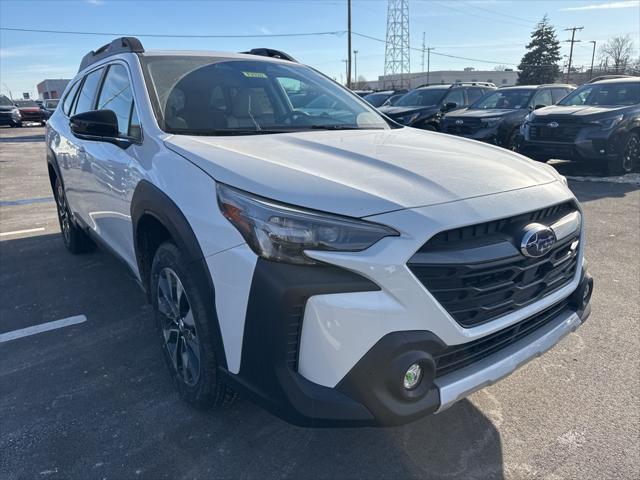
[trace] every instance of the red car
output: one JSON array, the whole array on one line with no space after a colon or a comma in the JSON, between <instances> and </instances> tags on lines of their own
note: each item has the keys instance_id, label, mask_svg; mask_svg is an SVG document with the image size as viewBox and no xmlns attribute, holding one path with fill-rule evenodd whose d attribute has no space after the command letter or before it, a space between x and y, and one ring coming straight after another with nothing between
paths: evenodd
<instances>
[{"instance_id":1,"label":"red car","mask_svg":"<svg viewBox=\"0 0 640 480\"><path fill-rule=\"evenodd\" d=\"M44 113L40 106L36 102L32 100L14 100L14 102L18 108L20 112L22 119L22 123L34 122L41 123L43 126L46 122L46 118Z\"/></svg>"}]
</instances>

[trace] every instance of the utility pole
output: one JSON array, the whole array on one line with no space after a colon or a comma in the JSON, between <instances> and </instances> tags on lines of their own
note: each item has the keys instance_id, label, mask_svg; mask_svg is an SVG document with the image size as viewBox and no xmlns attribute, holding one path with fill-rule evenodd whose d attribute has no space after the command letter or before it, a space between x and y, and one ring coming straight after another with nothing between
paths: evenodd
<instances>
[{"instance_id":1,"label":"utility pole","mask_svg":"<svg viewBox=\"0 0 640 480\"><path fill-rule=\"evenodd\" d=\"M596 41L591 41L588 43L592 43L593 45L592 58L591 63L591 67L589 76L589 80L591 80L593 76L594 61L596 48Z\"/></svg>"},{"instance_id":2,"label":"utility pole","mask_svg":"<svg viewBox=\"0 0 640 480\"><path fill-rule=\"evenodd\" d=\"M348 87L346 88L350 88L350 84L349 75L350 74L349 69L349 61L348 59L344 59L341 61L345 63L345 68L346 80L345 85Z\"/></svg>"},{"instance_id":3,"label":"utility pole","mask_svg":"<svg viewBox=\"0 0 640 480\"><path fill-rule=\"evenodd\" d=\"M566 83L569 83L569 79L571 71L572 57L574 43L580 42L580 40L575 40L575 34L576 30L581 30L585 27L570 27L563 30L567 31L571 31L572 32L572 36L570 40L565 40L571 44L570 49L570 53L569 57L567 73L566 78Z\"/></svg>"},{"instance_id":4,"label":"utility pole","mask_svg":"<svg viewBox=\"0 0 640 480\"><path fill-rule=\"evenodd\" d=\"M429 85L430 71L430 52L436 48L434 47L429 47L425 50L427 50L427 85Z\"/></svg>"},{"instance_id":5,"label":"utility pole","mask_svg":"<svg viewBox=\"0 0 640 480\"><path fill-rule=\"evenodd\" d=\"M348 10L348 44L347 49L348 47L347 68L347 87L351 89L351 40L352 36L351 27L351 0L347 0Z\"/></svg>"},{"instance_id":6,"label":"utility pole","mask_svg":"<svg viewBox=\"0 0 640 480\"><path fill-rule=\"evenodd\" d=\"M358 50L353 50L354 56L354 85L357 85L358 81L357 70L357 58Z\"/></svg>"}]
</instances>

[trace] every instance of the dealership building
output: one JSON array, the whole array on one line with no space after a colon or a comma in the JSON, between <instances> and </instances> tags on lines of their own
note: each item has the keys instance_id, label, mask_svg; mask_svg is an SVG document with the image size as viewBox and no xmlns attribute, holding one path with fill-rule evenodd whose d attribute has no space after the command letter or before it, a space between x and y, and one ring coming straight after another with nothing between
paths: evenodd
<instances>
[{"instance_id":1,"label":"dealership building","mask_svg":"<svg viewBox=\"0 0 640 480\"><path fill-rule=\"evenodd\" d=\"M462 71L431 71L427 76L427 72L410 73L404 76L409 78L409 88L415 88L422 85L429 84L450 84L464 82L488 82L493 83L498 87L516 85L518 77L518 71L497 71L466 70ZM400 86L399 75L388 76L379 76L377 81L367 82L370 88L378 90L381 89L390 88L394 85Z\"/></svg>"},{"instance_id":2,"label":"dealership building","mask_svg":"<svg viewBox=\"0 0 640 480\"><path fill-rule=\"evenodd\" d=\"M50 99L57 99L61 96L70 80L68 79L46 79L41 82L37 84L38 97L43 100Z\"/></svg>"}]
</instances>

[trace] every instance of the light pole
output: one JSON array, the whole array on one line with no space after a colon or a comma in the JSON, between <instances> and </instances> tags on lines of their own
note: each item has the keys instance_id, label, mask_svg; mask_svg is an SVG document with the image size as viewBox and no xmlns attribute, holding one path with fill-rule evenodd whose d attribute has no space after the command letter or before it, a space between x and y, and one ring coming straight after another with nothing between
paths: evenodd
<instances>
[{"instance_id":1,"label":"light pole","mask_svg":"<svg viewBox=\"0 0 640 480\"><path fill-rule=\"evenodd\" d=\"M429 47L425 50L427 50L427 85L429 85L430 73L430 52L436 48L434 47Z\"/></svg>"},{"instance_id":2,"label":"light pole","mask_svg":"<svg viewBox=\"0 0 640 480\"><path fill-rule=\"evenodd\" d=\"M596 41L590 41L588 42L593 44L592 58L591 63L591 67L589 76L589 80L591 80L593 76L594 60L596 48Z\"/></svg>"},{"instance_id":3,"label":"light pole","mask_svg":"<svg viewBox=\"0 0 640 480\"><path fill-rule=\"evenodd\" d=\"M347 0L348 14L347 24L348 30L348 43L347 47L348 51L347 62L347 87L351 89L351 42L352 38L351 25L351 0Z\"/></svg>"},{"instance_id":4,"label":"light pole","mask_svg":"<svg viewBox=\"0 0 640 480\"><path fill-rule=\"evenodd\" d=\"M357 58L358 50L353 50L354 56L354 89L356 85L357 87L358 82L357 69Z\"/></svg>"},{"instance_id":5,"label":"light pole","mask_svg":"<svg viewBox=\"0 0 640 480\"><path fill-rule=\"evenodd\" d=\"M346 80L345 84L349 89L351 88L350 84L349 71L350 64L348 59L344 59L341 61L345 63L345 66Z\"/></svg>"}]
</instances>

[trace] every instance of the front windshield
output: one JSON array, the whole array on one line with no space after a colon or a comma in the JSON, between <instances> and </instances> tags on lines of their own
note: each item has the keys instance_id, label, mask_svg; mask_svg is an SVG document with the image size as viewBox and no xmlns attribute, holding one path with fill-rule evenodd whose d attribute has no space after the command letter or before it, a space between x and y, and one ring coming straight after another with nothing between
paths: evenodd
<instances>
[{"instance_id":1,"label":"front windshield","mask_svg":"<svg viewBox=\"0 0 640 480\"><path fill-rule=\"evenodd\" d=\"M374 93L366 95L362 98L372 106L377 107L382 106L385 102L391 95L387 93Z\"/></svg>"},{"instance_id":2,"label":"front windshield","mask_svg":"<svg viewBox=\"0 0 640 480\"><path fill-rule=\"evenodd\" d=\"M203 135L220 135L274 133L319 129L385 129L390 127L383 118L364 102L322 75L307 67L298 64L247 60L232 60L212 57L196 56L163 57L143 57L145 72L155 99L155 113L162 128L169 133Z\"/></svg>"},{"instance_id":3,"label":"front windshield","mask_svg":"<svg viewBox=\"0 0 640 480\"><path fill-rule=\"evenodd\" d=\"M569 106L579 106L583 105L590 106L620 106L640 104L640 82L619 82L619 83L587 84L575 90L559 102L558 105Z\"/></svg>"},{"instance_id":4,"label":"front windshield","mask_svg":"<svg viewBox=\"0 0 640 480\"><path fill-rule=\"evenodd\" d=\"M469 107L471 109L522 109L527 107L531 96L534 90L526 89L511 89L507 90L497 90L481 98Z\"/></svg>"},{"instance_id":5,"label":"front windshield","mask_svg":"<svg viewBox=\"0 0 640 480\"><path fill-rule=\"evenodd\" d=\"M438 105L442 100L449 89L436 88L438 89L417 89L409 92L399 99L395 104L395 106L410 107L418 107Z\"/></svg>"},{"instance_id":6,"label":"front windshield","mask_svg":"<svg viewBox=\"0 0 640 480\"><path fill-rule=\"evenodd\" d=\"M15 102L17 106L22 107L38 107L38 105L35 101L27 100L16 100Z\"/></svg>"},{"instance_id":7,"label":"front windshield","mask_svg":"<svg viewBox=\"0 0 640 480\"><path fill-rule=\"evenodd\" d=\"M3 95L0 95L0 106L7 107L9 106L13 106L13 102L7 97Z\"/></svg>"}]
</instances>

